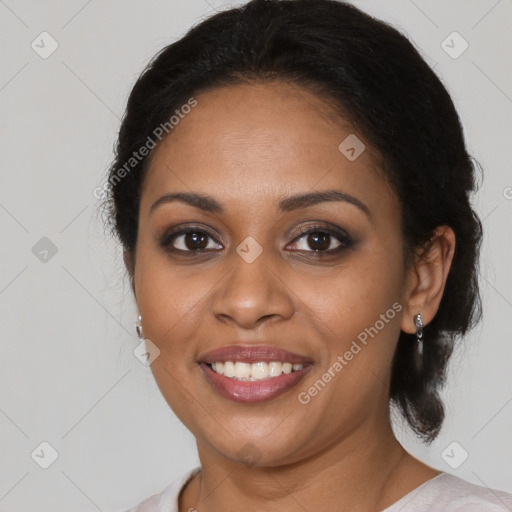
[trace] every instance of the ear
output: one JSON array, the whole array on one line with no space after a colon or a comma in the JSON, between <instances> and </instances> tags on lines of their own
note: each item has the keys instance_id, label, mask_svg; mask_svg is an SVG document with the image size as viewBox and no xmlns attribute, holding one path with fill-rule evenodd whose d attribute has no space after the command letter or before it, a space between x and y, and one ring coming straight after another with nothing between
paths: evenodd
<instances>
[{"instance_id":1,"label":"ear","mask_svg":"<svg viewBox=\"0 0 512 512\"><path fill-rule=\"evenodd\" d=\"M427 325L434 317L438 310L443 295L446 282L451 266L455 249L456 239L453 230L448 226L439 226L434 230L433 235L427 244L416 257L413 266L409 271L406 280L405 296L403 297L404 313L402 318L401 329L405 332L413 334L417 331L414 322L414 316L421 312L423 320L423 325Z\"/></svg>"},{"instance_id":2,"label":"ear","mask_svg":"<svg viewBox=\"0 0 512 512\"><path fill-rule=\"evenodd\" d=\"M123 249L123 258L125 266L128 272L133 293L136 299L135 287L134 282L134 260L132 252L127 249Z\"/></svg>"}]
</instances>

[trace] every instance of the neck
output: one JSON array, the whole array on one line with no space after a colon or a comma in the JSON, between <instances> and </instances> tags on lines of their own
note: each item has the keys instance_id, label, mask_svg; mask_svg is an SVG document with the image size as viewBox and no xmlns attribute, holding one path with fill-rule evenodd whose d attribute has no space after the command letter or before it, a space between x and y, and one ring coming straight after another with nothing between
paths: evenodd
<instances>
[{"instance_id":1,"label":"neck","mask_svg":"<svg viewBox=\"0 0 512 512\"><path fill-rule=\"evenodd\" d=\"M361 512L382 510L425 481L438 473L410 456L397 441L387 421L386 428L381 429L377 436L375 428L361 426L357 431L297 462L279 466L249 467L221 456L207 445L198 441L198 449L202 470L185 490L181 497L180 510L196 509L202 512L253 510L300 512L307 510L328 510Z\"/></svg>"}]
</instances>

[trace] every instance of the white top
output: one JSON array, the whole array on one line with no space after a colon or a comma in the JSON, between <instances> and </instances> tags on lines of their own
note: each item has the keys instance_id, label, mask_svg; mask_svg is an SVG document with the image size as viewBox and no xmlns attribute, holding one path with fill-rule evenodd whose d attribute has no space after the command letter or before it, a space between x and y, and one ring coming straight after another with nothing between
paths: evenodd
<instances>
[{"instance_id":1,"label":"white top","mask_svg":"<svg viewBox=\"0 0 512 512\"><path fill-rule=\"evenodd\" d=\"M448 473L443 472L424 483L381 512L512 512L512 494L505 492L473 484ZM178 508L178 497L180 492L189 480L199 471L200 466L188 471L159 494L149 497L138 505L124 512L180 512Z\"/></svg>"}]
</instances>

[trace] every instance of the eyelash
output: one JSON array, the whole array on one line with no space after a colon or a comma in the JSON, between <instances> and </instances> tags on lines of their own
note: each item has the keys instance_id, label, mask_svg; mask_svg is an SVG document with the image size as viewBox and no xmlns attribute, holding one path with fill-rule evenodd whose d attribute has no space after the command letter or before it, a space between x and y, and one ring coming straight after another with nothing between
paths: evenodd
<instances>
[{"instance_id":1,"label":"eyelash","mask_svg":"<svg viewBox=\"0 0 512 512\"><path fill-rule=\"evenodd\" d=\"M353 246L353 240L344 230L332 228L325 226L316 225L299 229L299 234L293 239L292 243L295 243L306 236L315 233L325 234L335 238L340 242L340 245L334 249L330 249L322 251L314 250L303 251L299 250L294 252L303 252L310 253L315 257L332 256L340 253ZM160 241L160 246L167 251L173 253L190 256L199 256L212 251L211 249L204 249L186 250L173 248L171 244L177 237L191 233L205 235L215 241L215 238L208 231L193 225L180 228L176 230L172 230L164 234Z\"/></svg>"}]
</instances>

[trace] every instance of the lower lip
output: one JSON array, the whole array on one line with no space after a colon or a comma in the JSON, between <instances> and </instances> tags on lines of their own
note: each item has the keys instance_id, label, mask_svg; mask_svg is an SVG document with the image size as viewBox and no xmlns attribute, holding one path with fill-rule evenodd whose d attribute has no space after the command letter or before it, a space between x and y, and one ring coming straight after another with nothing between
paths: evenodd
<instances>
[{"instance_id":1,"label":"lower lip","mask_svg":"<svg viewBox=\"0 0 512 512\"><path fill-rule=\"evenodd\" d=\"M283 374L279 376L264 380L254 381L242 381L226 377L214 371L205 363L201 363L200 365L208 381L213 387L218 392L224 397L237 402L246 403L256 403L270 400L286 392L297 384L311 368L311 365L305 365L302 370L295 371L288 374Z\"/></svg>"}]
</instances>

